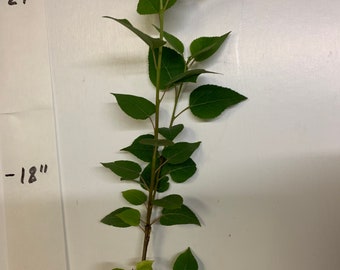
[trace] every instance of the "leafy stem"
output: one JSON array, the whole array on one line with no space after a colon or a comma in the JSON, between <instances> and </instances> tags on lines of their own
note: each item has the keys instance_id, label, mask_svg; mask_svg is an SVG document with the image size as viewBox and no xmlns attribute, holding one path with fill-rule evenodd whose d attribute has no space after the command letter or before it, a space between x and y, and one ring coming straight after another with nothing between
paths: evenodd
<instances>
[{"instance_id":1,"label":"leafy stem","mask_svg":"<svg viewBox=\"0 0 340 270\"><path fill-rule=\"evenodd\" d=\"M108 16L103 17L116 21L131 31L143 41L149 48L148 60L149 78L154 87L155 96L153 102L143 97L126 94L112 93L116 99L119 106L128 116L138 120L147 120L151 122L153 134L144 134L137 137L129 146L122 149L138 158L142 163L129 160L120 160L101 164L109 169L123 180L138 184L144 190L132 189L121 192L125 200L135 206L144 206L145 215L141 213L137 208L125 206L118 208L103 218L101 222L108 225L122 228L134 226L140 228L144 235L141 258L141 262L137 263L136 269L152 270L152 261L147 259L148 250L152 228L156 223L165 226L188 224L200 225L200 221L192 210L183 203L183 198L177 194L171 194L160 197L160 193L167 191L170 185L170 180L176 183L183 183L196 173L196 163L191 159L191 155L199 146L201 142L185 142L176 140L177 135L185 128L183 124L174 125L175 120L183 113L188 110L195 116L201 119L212 119L217 117L226 109L246 99L246 97L228 88L210 84L199 86L190 92L187 106L179 112L179 102L187 96L183 95L187 83L196 83L198 76L204 73L215 73L202 69L190 69L195 62L201 62L213 55L220 47L231 32L215 37L201 37L192 41L190 45L190 54L185 61L184 54L184 45L178 38L164 30L164 17L165 11L174 5L178 0L138 0L137 12L142 15L157 14L159 21L159 27L155 27L159 33L159 37L155 38L148 35L134 26L126 19L119 19ZM168 128L160 127L161 107L164 98L167 92L174 90L173 104ZM197 270L198 265L189 247L188 249L179 255L172 270L192 269ZM161 211L156 215L154 209L160 207Z\"/></svg>"},{"instance_id":2,"label":"leafy stem","mask_svg":"<svg viewBox=\"0 0 340 270\"><path fill-rule=\"evenodd\" d=\"M151 178L149 190L148 199L146 218L146 223L144 227L144 237L142 255L142 261L146 260L147 256L148 247L150 239L152 227L152 221L151 221L153 209L153 201L155 197L157 190L157 182L158 175L156 171L156 166L158 155L158 145L155 145L154 147L151 165ZM154 137L157 141L159 137L159 130L160 108L161 99L160 96L160 84L161 76L162 56L163 46L159 47L156 65L156 84L155 107ZM159 39L163 41L164 31L164 17L163 0L160 1L159 24ZM168 0L166 4L167 6Z\"/></svg>"}]
</instances>

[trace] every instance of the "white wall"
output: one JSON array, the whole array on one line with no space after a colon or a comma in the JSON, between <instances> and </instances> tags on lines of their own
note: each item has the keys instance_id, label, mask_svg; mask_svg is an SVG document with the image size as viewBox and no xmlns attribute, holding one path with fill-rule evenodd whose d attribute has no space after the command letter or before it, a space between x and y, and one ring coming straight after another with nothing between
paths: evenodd
<instances>
[{"instance_id":1,"label":"white wall","mask_svg":"<svg viewBox=\"0 0 340 270\"><path fill-rule=\"evenodd\" d=\"M61 270L66 269L65 248L60 182L57 155L50 69L45 8L45 0L27 1L26 5L17 0L17 5L9 5L7 1L0 1L0 134L0 270L6 270L24 269L29 270L38 269ZM45 172L40 172L39 166L45 163L49 169Z\"/></svg>"},{"instance_id":2,"label":"white wall","mask_svg":"<svg viewBox=\"0 0 340 270\"><path fill-rule=\"evenodd\" d=\"M203 76L199 83L209 82L230 87L248 96L249 100L225 113L214 122L199 122L188 114L179 119L189 128L184 134L189 141L202 140L202 146L194 156L200 172L187 184L177 185L172 189L183 194L188 205L197 212L203 224L202 228L189 226L155 229L152 241L156 243L150 254L160 259L157 270L168 269L176 253L190 245L199 258L201 269L269 270L338 270L340 265L340 78L339 50L340 46L340 2L331 0L280 0L272 1L178 0L177 6L169 10L165 28L179 37L188 45L195 37L222 34L230 30L234 31L227 43L212 61L207 61L208 69L224 73L220 76ZM60 0L46 2L47 25L61 166L60 170L66 218L67 247L70 269L103 270L131 263L140 256L141 234L137 229L116 229L98 223L102 217L125 203L119 193L127 187L100 166L100 162L126 158L119 150L128 145L141 131L148 132L150 128L142 123L129 119L118 109L110 92L131 93L152 99L153 93L147 77L146 46L121 25L101 18L104 15L128 19L144 31L155 33L151 25L156 20L137 15L135 11L137 1L118 1Z\"/></svg>"}]
</instances>

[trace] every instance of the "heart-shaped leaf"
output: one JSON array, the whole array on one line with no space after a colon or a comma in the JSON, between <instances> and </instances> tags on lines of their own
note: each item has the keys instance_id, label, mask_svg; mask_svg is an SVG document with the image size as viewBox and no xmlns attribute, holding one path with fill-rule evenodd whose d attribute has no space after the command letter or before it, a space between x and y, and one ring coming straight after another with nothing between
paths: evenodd
<instances>
[{"instance_id":1,"label":"heart-shaped leaf","mask_svg":"<svg viewBox=\"0 0 340 270\"><path fill-rule=\"evenodd\" d=\"M188 249L186 250L178 256L174 264L173 269L174 270L198 270L198 265L197 261L193 255L190 248L186 248Z\"/></svg>"},{"instance_id":2,"label":"heart-shaped leaf","mask_svg":"<svg viewBox=\"0 0 340 270\"><path fill-rule=\"evenodd\" d=\"M214 118L221 114L224 110L238 103L247 99L246 97L230 89L214 85L202 85L194 90L190 95L189 102L190 109L193 114L198 117L204 119L209 119Z\"/></svg>"},{"instance_id":3,"label":"heart-shaped leaf","mask_svg":"<svg viewBox=\"0 0 340 270\"><path fill-rule=\"evenodd\" d=\"M103 166L109 169L117 175L121 177L121 180L132 180L138 178L142 170L139 164L136 163L131 161L124 160L120 160L118 161L107 163L101 163Z\"/></svg>"},{"instance_id":4,"label":"heart-shaped leaf","mask_svg":"<svg viewBox=\"0 0 340 270\"><path fill-rule=\"evenodd\" d=\"M183 198L179 195L175 194L171 194L160 199L154 200L153 203L158 206L168 209L176 209L181 207L183 203Z\"/></svg>"},{"instance_id":5,"label":"heart-shaped leaf","mask_svg":"<svg viewBox=\"0 0 340 270\"><path fill-rule=\"evenodd\" d=\"M166 158L168 163L173 164L177 164L182 163L188 160L194 151L199 147L200 143L200 142L191 143L185 142L180 142L164 148L162 152L162 155Z\"/></svg>"},{"instance_id":6,"label":"heart-shaped leaf","mask_svg":"<svg viewBox=\"0 0 340 270\"><path fill-rule=\"evenodd\" d=\"M184 125L183 124L180 124L173 126L169 128L164 128L166 127L160 128L159 129L159 133L167 139L172 141L173 140L175 139L180 132L184 129Z\"/></svg>"},{"instance_id":7,"label":"heart-shaped leaf","mask_svg":"<svg viewBox=\"0 0 340 270\"><path fill-rule=\"evenodd\" d=\"M139 190L133 189L129 190L127 190L122 192L123 197L130 203L134 205L140 205L147 201L147 195L143 192Z\"/></svg>"},{"instance_id":8,"label":"heart-shaped leaf","mask_svg":"<svg viewBox=\"0 0 340 270\"><path fill-rule=\"evenodd\" d=\"M205 60L214 54L220 47L226 39L230 33L230 32L227 33L221 36L213 37L201 37L193 41L190 46L191 55L191 59L192 58L199 62Z\"/></svg>"},{"instance_id":9,"label":"heart-shaped leaf","mask_svg":"<svg viewBox=\"0 0 340 270\"><path fill-rule=\"evenodd\" d=\"M162 211L162 215L160 219L160 224L167 226L177 225L186 224L192 224L199 225L200 227L200 222L196 216L187 206L183 204L180 208L172 209L168 209L164 208Z\"/></svg>"},{"instance_id":10,"label":"heart-shaped leaf","mask_svg":"<svg viewBox=\"0 0 340 270\"><path fill-rule=\"evenodd\" d=\"M113 226L116 227L130 227L131 225L121 219L118 215L130 209L132 209L128 207L122 207L112 212L106 216L101 220L101 222L107 225Z\"/></svg>"},{"instance_id":11,"label":"heart-shaped leaf","mask_svg":"<svg viewBox=\"0 0 340 270\"><path fill-rule=\"evenodd\" d=\"M189 179L192 175L193 176L197 169L195 163L191 158L189 159L183 163L177 164L171 164L167 163L163 166L162 170L162 174L170 174L171 177L174 182L178 183L182 183Z\"/></svg>"},{"instance_id":12,"label":"heart-shaped leaf","mask_svg":"<svg viewBox=\"0 0 340 270\"><path fill-rule=\"evenodd\" d=\"M131 145L120 150L131 152L129 153L131 153L140 159L147 162L151 162L153 154L154 149L155 148L151 145L142 144L140 141L144 139L153 139L154 137L153 135L149 134L144 134L146 135L142 135L135 139Z\"/></svg>"},{"instance_id":13,"label":"heart-shaped leaf","mask_svg":"<svg viewBox=\"0 0 340 270\"><path fill-rule=\"evenodd\" d=\"M124 222L127 224L128 224L131 226L138 226L140 222L140 212L137 210L132 208L128 208L124 210L117 214L115 215L119 218Z\"/></svg>"},{"instance_id":14,"label":"heart-shaped leaf","mask_svg":"<svg viewBox=\"0 0 340 270\"><path fill-rule=\"evenodd\" d=\"M139 119L143 120L148 118L155 113L155 106L153 103L146 99L142 97L132 95L122 94L118 94L112 93L115 97L120 107L126 114L135 119Z\"/></svg>"}]
</instances>

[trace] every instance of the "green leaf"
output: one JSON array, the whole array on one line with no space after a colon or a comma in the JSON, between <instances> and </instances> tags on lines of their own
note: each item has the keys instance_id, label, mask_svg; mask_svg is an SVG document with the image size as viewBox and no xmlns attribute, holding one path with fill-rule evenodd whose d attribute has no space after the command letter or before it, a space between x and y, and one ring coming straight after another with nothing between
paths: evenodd
<instances>
[{"instance_id":1,"label":"green leaf","mask_svg":"<svg viewBox=\"0 0 340 270\"><path fill-rule=\"evenodd\" d=\"M174 143L170 140L156 139L158 140L154 139L149 138L151 139L143 139L139 142L142 144L156 146L168 146L173 144Z\"/></svg>"},{"instance_id":2,"label":"green leaf","mask_svg":"<svg viewBox=\"0 0 340 270\"><path fill-rule=\"evenodd\" d=\"M182 183L189 179L192 175L193 176L196 171L196 164L191 158L189 159L183 163L177 164L170 164L168 163L163 166L162 173L169 174L174 182L178 183Z\"/></svg>"},{"instance_id":3,"label":"green leaf","mask_svg":"<svg viewBox=\"0 0 340 270\"><path fill-rule=\"evenodd\" d=\"M149 163L144 169L142 173L141 172L141 177L142 179L140 180L142 188L149 190L151 183L151 164ZM157 187L157 192L165 192L169 187L170 186L169 181L169 177L165 176L164 176L160 179L159 179ZM160 166L159 165L159 160L156 164L156 167Z\"/></svg>"},{"instance_id":4,"label":"green leaf","mask_svg":"<svg viewBox=\"0 0 340 270\"><path fill-rule=\"evenodd\" d=\"M152 165L150 162L143 170L141 174L141 180L140 180L142 188L148 190L150 189L151 181L151 171ZM159 166L159 162L157 162L156 165L157 168Z\"/></svg>"},{"instance_id":5,"label":"green leaf","mask_svg":"<svg viewBox=\"0 0 340 270\"><path fill-rule=\"evenodd\" d=\"M151 162L153 154L154 147L150 145L142 144L140 141L144 139L153 139L154 137L153 135L149 134L144 134L146 135L142 135L135 139L131 145L125 148L121 149L121 150L130 152L138 158L146 162Z\"/></svg>"},{"instance_id":6,"label":"green leaf","mask_svg":"<svg viewBox=\"0 0 340 270\"><path fill-rule=\"evenodd\" d=\"M126 114L135 119L139 119L143 120L148 118L155 113L156 108L154 104L145 98L132 95L122 94L116 94L112 93L115 97L120 107Z\"/></svg>"},{"instance_id":7,"label":"green leaf","mask_svg":"<svg viewBox=\"0 0 340 270\"><path fill-rule=\"evenodd\" d=\"M161 9L160 4L160 0L139 0L137 8L137 12L142 15L152 14L156 14L160 12ZM177 0L161 0L163 1L163 8L167 9L174 5L175 4ZM168 1L166 8L165 5L167 1Z\"/></svg>"},{"instance_id":8,"label":"green leaf","mask_svg":"<svg viewBox=\"0 0 340 270\"><path fill-rule=\"evenodd\" d=\"M159 127L159 132L162 136L171 141L176 138L179 133L184 129L184 125L183 124L179 124L174 126L173 126L169 128L164 128L166 127L160 128Z\"/></svg>"},{"instance_id":9,"label":"green leaf","mask_svg":"<svg viewBox=\"0 0 340 270\"><path fill-rule=\"evenodd\" d=\"M113 268L115 269L111 269L114 270L125 270L121 268Z\"/></svg>"},{"instance_id":10,"label":"green leaf","mask_svg":"<svg viewBox=\"0 0 340 270\"><path fill-rule=\"evenodd\" d=\"M160 219L160 224L167 226L177 225L186 224L192 224L199 225L200 227L200 222L196 216L188 207L183 204L180 208L174 209L168 209L164 208L162 211L162 215Z\"/></svg>"},{"instance_id":11,"label":"green leaf","mask_svg":"<svg viewBox=\"0 0 340 270\"><path fill-rule=\"evenodd\" d=\"M185 61L182 55L178 54L175 50L165 47L163 47L162 52L161 68L160 85L160 89L164 90L168 89L169 83L173 78L180 74L184 72L185 68ZM150 48L148 58L149 72L149 76L152 83L156 88L157 82L157 69L156 69L158 61L158 55L159 49L150 50Z\"/></svg>"},{"instance_id":12,"label":"green leaf","mask_svg":"<svg viewBox=\"0 0 340 270\"><path fill-rule=\"evenodd\" d=\"M197 261L193 255L190 248L187 248L187 250L180 254L177 258L174 264L173 269L174 270L198 270L198 265Z\"/></svg>"},{"instance_id":13,"label":"green leaf","mask_svg":"<svg viewBox=\"0 0 340 270\"><path fill-rule=\"evenodd\" d=\"M112 212L108 215L104 217L101 221L104 224L116 227L130 227L131 225L121 219L118 215L131 208L127 207L122 207Z\"/></svg>"},{"instance_id":14,"label":"green leaf","mask_svg":"<svg viewBox=\"0 0 340 270\"><path fill-rule=\"evenodd\" d=\"M111 170L112 172L121 177L121 180L132 180L138 178L142 170L140 166L136 163L131 161L124 160L120 160L118 161L107 163L101 163L103 166Z\"/></svg>"},{"instance_id":15,"label":"green leaf","mask_svg":"<svg viewBox=\"0 0 340 270\"><path fill-rule=\"evenodd\" d=\"M185 82L191 82L195 83L197 80L198 76L204 73L211 73L216 74L215 72L207 71L203 69L192 69L194 70L189 70L182 73L172 78L172 80L168 82L168 86L169 88L177 84Z\"/></svg>"},{"instance_id":16,"label":"green leaf","mask_svg":"<svg viewBox=\"0 0 340 270\"><path fill-rule=\"evenodd\" d=\"M149 260L143 260L145 261L138 262L136 266L136 270L150 270L154 269L152 267L153 261Z\"/></svg>"},{"instance_id":17,"label":"green leaf","mask_svg":"<svg viewBox=\"0 0 340 270\"><path fill-rule=\"evenodd\" d=\"M119 19L108 16L103 16L103 18L106 18L114 20L121 24L130 30L134 33L140 38L151 48L158 48L164 45L165 43L164 41L158 38L154 38L144 33L136 28L126 19Z\"/></svg>"},{"instance_id":18,"label":"green leaf","mask_svg":"<svg viewBox=\"0 0 340 270\"><path fill-rule=\"evenodd\" d=\"M158 206L168 209L176 209L181 207L183 203L183 199L180 195L174 194L170 195L169 195L160 199L154 200L153 203Z\"/></svg>"},{"instance_id":19,"label":"green leaf","mask_svg":"<svg viewBox=\"0 0 340 270\"><path fill-rule=\"evenodd\" d=\"M231 32L230 32L218 37L201 37L193 41L190 46L191 55L191 59L192 58L199 62L205 60L214 54L220 47L226 39Z\"/></svg>"},{"instance_id":20,"label":"green leaf","mask_svg":"<svg viewBox=\"0 0 340 270\"><path fill-rule=\"evenodd\" d=\"M119 218L124 222L127 224L129 224L131 226L138 226L140 222L140 212L137 210L132 208L128 208L123 211L115 215Z\"/></svg>"},{"instance_id":21,"label":"green leaf","mask_svg":"<svg viewBox=\"0 0 340 270\"><path fill-rule=\"evenodd\" d=\"M163 31L164 37L167 42L178 52L183 55L184 51L184 46L183 44L178 38L171 34L165 31ZM157 26L153 26L158 30L156 31L160 31L160 30Z\"/></svg>"},{"instance_id":22,"label":"green leaf","mask_svg":"<svg viewBox=\"0 0 340 270\"><path fill-rule=\"evenodd\" d=\"M140 205L147 201L147 195L145 195L142 191L134 189L130 189L132 190L127 190L122 192L123 197L130 203L134 205Z\"/></svg>"},{"instance_id":23,"label":"green leaf","mask_svg":"<svg viewBox=\"0 0 340 270\"><path fill-rule=\"evenodd\" d=\"M169 181L169 177L165 177L167 176L163 177L159 180L157 188L157 192L162 193L168 190L170 186Z\"/></svg>"},{"instance_id":24,"label":"green leaf","mask_svg":"<svg viewBox=\"0 0 340 270\"><path fill-rule=\"evenodd\" d=\"M194 151L199 147L200 143L201 142L192 143L184 142L180 142L178 143L174 143L176 144L164 148L162 152L162 155L166 158L168 163L173 164L177 164L182 163L188 160Z\"/></svg>"},{"instance_id":25,"label":"green leaf","mask_svg":"<svg viewBox=\"0 0 340 270\"><path fill-rule=\"evenodd\" d=\"M221 114L224 110L238 103L247 99L246 97L230 89L214 85L202 85L194 90L190 95L189 102L190 109L193 114L198 117L204 119L209 119L214 118Z\"/></svg>"}]
</instances>

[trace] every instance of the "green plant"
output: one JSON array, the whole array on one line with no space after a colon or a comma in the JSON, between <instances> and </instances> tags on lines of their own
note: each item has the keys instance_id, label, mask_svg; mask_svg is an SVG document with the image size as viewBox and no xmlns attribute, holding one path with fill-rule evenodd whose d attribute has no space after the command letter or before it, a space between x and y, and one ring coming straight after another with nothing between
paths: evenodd
<instances>
[{"instance_id":1,"label":"green plant","mask_svg":"<svg viewBox=\"0 0 340 270\"><path fill-rule=\"evenodd\" d=\"M217 117L226 109L246 99L246 97L228 88L210 84L202 85L190 91L189 103L185 108L178 108L184 91L189 91L185 86L189 83L195 83L201 74L215 73L204 69L193 68L197 62L202 62L210 57L217 51L227 38L230 32L219 36L198 38L190 43L190 54L185 60L184 53L184 45L178 38L164 30L164 17L167 9L175 5L176 0L138 0L137 12L142 15L157 14L159 21L159 25L155 27L160 36L156 38L152 37L135 28L128 20L104 16L123 25L137 35L149 48L148 59L149 77L154 87L155 98L152 102L143 97L125 94L113 93L120 108L129 116L138 120L149 120L152 130L152 134L144 134L139 136L128 146L122 149L140 159L142 164L129 160L121 160L101 164L126 181L133 181L142 188L123 191L122 194L126 201L135 207L126 206L118 209L109 214L101 220L102 223L117 227L126 227L135 226L140 228L144 234L142 249L141 261L136 265L136 270L145 270L152 269L152 261L146 259L152 228L156 224L167 226L183 224L191 224L200 225L200 221L192 210L183 203L183 197L178 194L162 195L169 189L170 181L177 183L185 183L196 171L196 163L190 158L195 150L200 146L200 142L176 142L176 137L184 128L184 124L175 124L175 122L182 113L188 110L195 116L202 119L212 119ZM188 248L178 256L173 266L173 270L198 270L198 264L190 249ZM173 106L169 123L166 127L160 126L160 109L165 95L173 95ZM136 208L143 205L145 209Z\"/></svg>"}]
</instances>

